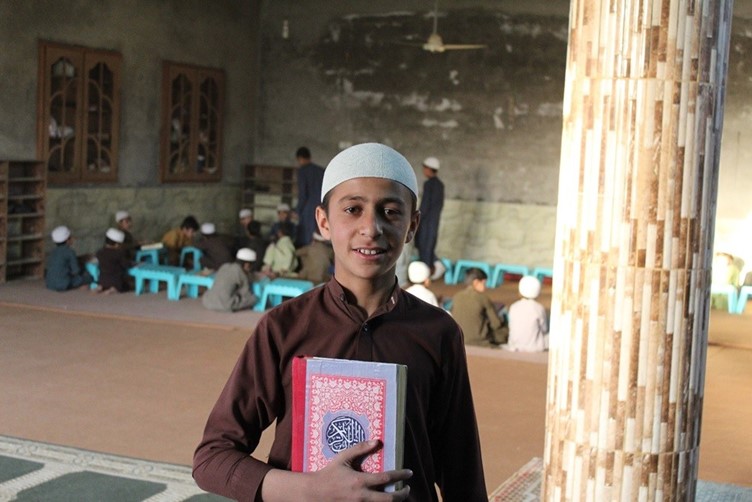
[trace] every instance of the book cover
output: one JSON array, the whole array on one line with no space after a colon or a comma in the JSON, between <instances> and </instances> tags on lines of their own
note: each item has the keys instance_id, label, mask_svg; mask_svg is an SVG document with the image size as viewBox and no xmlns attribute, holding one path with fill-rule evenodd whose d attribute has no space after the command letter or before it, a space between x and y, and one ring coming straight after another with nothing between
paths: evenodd
<instances>
[{"instance_id":1,"label":"book cover","mask_svg":"<svg viewBox=\"0 0 752 502\"><path fill-rule=\"evenodd\" d=\"M362 461L361 470L365 472L378 472L402 468L402 458L404 443L405 390L407 374L407 366L394 364L313 357L298 357L293 361L292 436L292 471L307 472L321 470L337 453L364 440L380 439L384 447Z\"/></svg>"}]
</instances>

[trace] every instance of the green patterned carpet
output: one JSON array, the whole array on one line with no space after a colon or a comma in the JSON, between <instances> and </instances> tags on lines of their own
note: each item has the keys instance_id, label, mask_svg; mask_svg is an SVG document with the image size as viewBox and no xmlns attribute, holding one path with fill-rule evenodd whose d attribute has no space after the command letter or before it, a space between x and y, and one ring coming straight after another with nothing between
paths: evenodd
<instances>
[{"instance_id":1,"label":"green patterned carpet","mask_svg":"<svg viewBox=\"0 0 752 502\"><path fill-rule=\"evenodd\" d=\"M8 437L0 435L0 501L55 502L138 502L142 501L165 502L203 502L226 501L227 499L205 493L194 484L189 467L145 461Z\"/></svg>"}]
</instances>

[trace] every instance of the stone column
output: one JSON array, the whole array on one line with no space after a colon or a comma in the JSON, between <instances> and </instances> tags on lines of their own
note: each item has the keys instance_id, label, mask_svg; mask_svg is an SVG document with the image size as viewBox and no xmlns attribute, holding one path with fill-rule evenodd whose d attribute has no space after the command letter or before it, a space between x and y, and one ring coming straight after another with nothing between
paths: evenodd
<instances>
[{"instance_id":1,"label":"stone column","mask_svg":"<svg viewBox=\"0 0 752 502\"><path fill-rule=\"evenodd\" d=\"M732 5L732 0L572 0L563 118L563 132L555 256L548 386L543 499L549 501L576 500L693 500L696 487L706 351L710 279L719 158Z\"/></svg>"}]
</instances>

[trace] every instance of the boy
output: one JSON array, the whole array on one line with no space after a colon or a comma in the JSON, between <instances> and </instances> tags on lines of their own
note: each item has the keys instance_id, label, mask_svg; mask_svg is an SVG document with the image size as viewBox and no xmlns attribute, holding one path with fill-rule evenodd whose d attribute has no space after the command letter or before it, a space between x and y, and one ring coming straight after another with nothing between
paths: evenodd
<instances>
[{"instance_id":1,"label":"boy","mask_svg":"<svg viewBox=\"0 0 752 502\"><path fill-rule=\"evenodd\" d=\"M291 237L294 235L294 225L289 222L282 222L277 228L275 236L272 242L268 245L263 258L263 265L262 272L266 275L272 278L280 276L288 276L294 273L298 265L298 261L295 251L295 247Z\"/></svg>"},{"instance_id":2,"label":"boy","mask_svg":"<svg viewBox=\"0 0 752 502\"><path fill-rule=\"evenodd\" d=\"M512 304L509 308L509 342L505 349L514 351L535 352L547 350L549 342L547 314L545 308L535 299L539 296L541 289L541 282L534 276L525 276L519 282L518 289L522 298Z\"/></svg>"},{"instance_id":3,"label":"boy","mask_svg":"<svg viewBox=\"0 0 752 502\"><path fill-rule=\"evenodd\" d=\"M179 228L175 228L170 230L164 234L161 240L168 252L168 265L178 266L180 261L180 254L183 247L192 245L195 233L199 230L199 226L198 222L194 216L188 215L182 222ZM188 269L193 264L186 264Z\"/></svg>"},{"instance_id":4,"label":"boy","mask_svg":"<svg viewBox=\"0 0 752 502\"><path fill-rule=\"evenodd\" d=\"M311 161L311 151L304 146L297 149L295 156L298 167L297 174L298 197L297 210L299 219L295 244L297 248L307 245L311 242L313 233L317 228L315 210L319 203L324 172L323 168Z\"/></svg>"},{"instance_id":5,"label":"boy","mask_svg":"<svg viewBox=\"0 0 752 502\"><path fill-rule=\"evenodd\" d=\"M413 284L405 290L410 293L433 306L438 306L438 301L436 296L428 287L431 281L430 276L430 268L424 263L420 261L414 261L408 265L408 275L409 281Z\"/></svg>"},{"instance_id":6,"label":"boy","mask_svg":"<svg viewBox=\"0 0 752 502\"><path fill-rule=\"evenodd\" d=\"M467 344L478 345L487 345L498 346L506 342L508 335L508 329L503 321L499 316L496 308L485 293L487 276L485 272L477 268L473 268L467 271L465 281L467 287L456 294L452 301L452 315L462 328Z\"/></svg>"},{"instance_id":7,"label":"boy","mask_svg":"<svg viewBox=\"0 0 752 502\"><path fill-rule=\"evenodd\" d=\"M214 223L206 222L201 225L201 233L203 238L194 245L203 252L200 260L200 264L205 274L212 273L217 270L224 264L232 261L231 251L221 237L216 235L216 229Z\"/></svg>"},{"instance_id":8,"label":"boy","mask_svg":"<svg viewBox=\"0 0 752 502\"><path fill-rule=\"evenodd\" d=\"M384 145L372 143L353 146L339 153L327 166L322 187L322 203L315 212L321 235L333 243L336 275L329 282L269 311L259 322L208 419L203 438L194 455L194 477L201 488L244 501L410 500L423 502L439 500L433 483L438 483L444 501L487 501L477 428L461 331L448 314L428 305L400 289L396 284L395 264L404 244L413 238L421 216L416 210L417 182L413 170L403 155ZM358 472L359 460L380 448L377 441L362 442L336 455L323 470L306 474L289 472L291 451L291 364L298 354L395 363L408 365L404 469L379 473ZM264 429L276 422L275 437L267 463L250 457ZM404 480L405 486L392 494L379 493L382 486Z\"/></svg>"},{"instance_id":9,"label":"boy","mask_svg":"<svg viewBox=\"0 0 752 502\"><path fill-rule=\"evenodd\" d=\"M247 233L248 225L254 221L253 216L253 210L246 208L244 208L239 211L238 216L239 225L238 226L234 244L234 252L245 247L249 247L248 242L249 237Z\"/></svg>"},{"instance_id":10,"label":"boy","mask_svg":"<svg viewBox=\"0 0 752 502\"><path fill-rule=\"evenodd\" d=\"M52 230L51 237L56 246L49 254L46 265L45 282L47 288L59 292L88 285L91 281L91 277L86 272L82 270L75 252L72 248L73 238L69 229L67 226L59 226Z\"/></svg>"},{"instance_id":11,"label":"boy","mask_svg":"<svg viewBox=\"0 0 752 502\"><path fill-rule=\"evenodd\" d=\"M431 266L433 273L431 277L434 281L441 277L445 271L445 267L435 253L438 238L440 218L444 201L444 185L437 175L441 164L436 157L428 157L422 162L423 172L426 179L424 183L420 206L421 220L421 225L415 237L415 243L419 253L419 260Z\"/></svg>"},{"instance_id":12,"label":"boy","mask_svg":"<svg viewBox=\"0 0 752 502\"><path fill-rule=\"evenodd\" d=\"M110 228L106 231L105 238L105 245L96 254L97 261L100 269L97 291L108 294L127 291L130 287L130 282L128 273L128 269L133 266L132 261L126 256L125 251L122 246L125 239L125 235L123 231L114 228Z\"/></svg>"},{"instance_id":13,"label":"boy","mask_svg":"<svg viewBox=\"0 0 752 502\"><path fill-rule=\"evenodd\" d=\"M249 279L253 265L256 260L256 254L252 249L242 248L236 254L236 262L223 264L216 273L213 285L202 296L202 303L207 309L228 312L233 312L250 308L258 301L251 291L251 283Z\"/></svg>"},{"instance_id":14,"label":"boy","mask_svg":"<svg viewBox=\"0 0 752 502\"><path fill-rule=\"evenodd\" d=\"M269 235L269 240L273 241L277 238L278 230L282 225L289 226L291 232L289 235L293 240L296 235L296 226L293 220L292 213L289 205L285 203L282 203L277 206L277 221L272 224Z\"/></svg>"},{"instance_id":15,"label":"boy","mask_svg":"<svg viewBox=\"0 0 752 502\"><path fill-rule=\"evenodd\" d=\"M136 241L130 231L133 225L131 215L126 211L116 211L115 218L118 230L122 231L124 235L124 239L121 246L123 249L127 258L130 260L135 260L135 255L140 243Z\"/></svg>"}]
</instances>

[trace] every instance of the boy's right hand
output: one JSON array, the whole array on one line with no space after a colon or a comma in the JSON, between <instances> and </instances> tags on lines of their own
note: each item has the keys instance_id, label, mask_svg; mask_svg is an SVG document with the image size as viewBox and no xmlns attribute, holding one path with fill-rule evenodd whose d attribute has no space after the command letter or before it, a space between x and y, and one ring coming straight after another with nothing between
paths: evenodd
<instances>
[{"instance_id":1,"label":"boy's right hand","mask_svg":"<svg viewBox=\"0 0 752 502\"><path fill-rule=\"evenodd\" d=\"M264 501L281 500L288 500L294 495L294 500L329 501L369 501L378 502L403 501L408 497L410 490L408 485L394 492L382 492L385 486L409 479L413 473L408 469L395 470L378 473L367 473L356 470L366 456L378 450L382 446L378 440L359 443L336 455L324 469L310 473L294 473L276 470L268 472L262 485L262 497ZM298 490L302 490L297 494L290 493Z\"/></svg>"}]
</instances>

